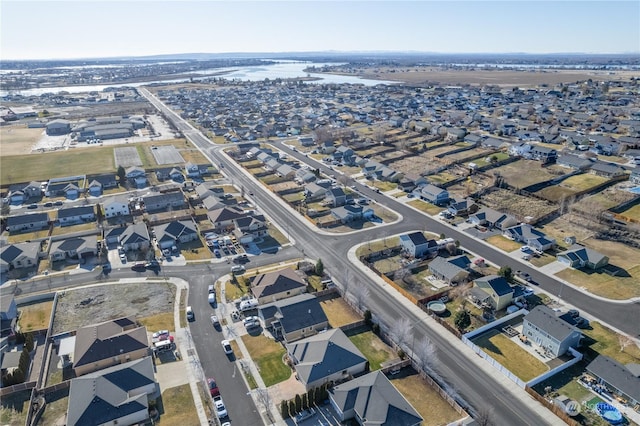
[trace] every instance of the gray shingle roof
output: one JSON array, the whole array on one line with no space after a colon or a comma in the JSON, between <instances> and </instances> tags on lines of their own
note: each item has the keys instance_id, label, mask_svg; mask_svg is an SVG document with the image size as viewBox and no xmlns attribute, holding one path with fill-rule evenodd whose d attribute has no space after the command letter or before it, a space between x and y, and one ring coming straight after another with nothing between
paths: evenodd
<instances>
[{"instance_id":1,"label":"gray shingle roof","mask_svg":"<svg viewBox=\"0 0 640 426\"><path fill-rule=\"evenodd\" d=\"M543 305L539 305L529 312L523 319L543 330L551 336L561 342L577 330L576 328L556 316L553 310Z\"/></svg>"},{"instance_id":2,"label":"gray shingle roof","mask_svg":"<svg viewBox=\"0 0 640 426\"><path fill-rule=\"evenodd\" d=\"M476 283L485 283L491 287L496 293L499 296L505 295L513 292L513 288L509 285L505 278L500 276L495 275L491 275L475 279Z\"/></svg>"},{"instance_id":3,"label":"gray shingle roof","mask_svg":"<svg viewBox=\"0 0 640 426\"><path fill-rule=\"evenodd\" d=\"M256 298L266 297L288 291L301 288L306 288L306 284L296 273L293 269L289 268L283 270L271 272L256 276L251 284L252 288L251 290Z\"/></svg>"},{"instance_id":4,"label":"gray shingle roof","mask_svg":"<svg viewBox=\"0 0 640 426\"><path fill-rule=\"evenodd\" d=\"M640 378L633 375L629 369L610 358L603 355L599 355L587 366L587 370L593 374L604 380L609 384L635 400L640 402Z\"/></svg>"}]
</instances>

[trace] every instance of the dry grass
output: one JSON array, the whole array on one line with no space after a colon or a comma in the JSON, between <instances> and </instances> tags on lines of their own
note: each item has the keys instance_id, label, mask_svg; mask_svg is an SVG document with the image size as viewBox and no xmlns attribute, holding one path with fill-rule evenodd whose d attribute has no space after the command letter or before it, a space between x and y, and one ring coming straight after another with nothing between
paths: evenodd
<instances>
[{"instance_id":1,"label":"dry grass","mask_svg":"<svg viewBox=\"0 0 640 426\"><path fill-rule=\"evenodd\" d=\"M557 206L547 201L537 199L530 197L523 196L507 190L500 189L486 194L482 198L482 204L499 211L510 213L521 221L526 216L530 216L536 219L544 216L555 210Z\"/></svg>"},{"instance_id":2,"label":"dry grass","mask_svg":"<svg viewBox=\"0 0 640 426\"><path fill-rule=\"evenodd\" d=\"M328 319L331 327L336 328L359 321L362 319L341 297L335 297L330 299L322 301L320 304Z\"/></svg>"},{"instance_id":3,"label":"dry grass","mask_svg":"<svg viewBox=\"0 0 640 426\"><path fill-rule=\"evenodd\" d=\"M590 348L600 354L608 356L622 364L636 363L640 363L640 347L636 344L632 344L626 347L624 351L620 351L620 346L618 340L620 335L596 322L590 322L591 329L586 329L581 331L596 342L591 344Z\"/></svg>"},{"instance_id":4,"label":"dry grass","mask_svg":"<svg viewBox=\"0 0 640 426\"><path fill-rule=\"evenodd\" d=\"M40 128L27 128L24 126L10 126L0 128L0 139L1 143L0 152L2 157L29 154L34 146L44 134L44 129Z\"/></svg>"},{"instance_id":5,"label":"dry grass","mask_svg":"<svg viewBox=\"0 0 640 426\"><path fill-rule=\"evenodd\" d=\"M540 227L541 231L549 236L554 238L559 246L565 247L569 246L564 242L564 238L571 236L576 237L577 241L581 242L590 238L594 235L594 231L584 226L577 225L569 220L572 216L570 215L563 215ZM585 223L584 218L581 223Z\"/></svg>"},{"instance_id":6,"label":"dry grass","mask_svg":"<svg viewBox=\"0 0 640 426\"><path fill-rule=\"evenodd\" d=\"M53 301L48 301L35 304L27 305L19 307L20 317L18 323L20 326L21 331L26 332L36 330L40 330L48 328L51 316Z\"/></svg>"},{"instance_id":7,"label":"dry grass","mask_svg":"<svg viewBox=\"0 0 640 426\"><path fill-rule=\"evenodd\" d=\"M636 205L632 207L621 213L621 216L628 217L626 218L632 219L638 222L640 222L640 204L636 204Z\"/></svg>"},{"instance_id":8,"label":"dry grass","mask_svg":"<svg viewBox=\"0 0 640 426\"><path fill-rule=\"evenodd\" d=\"M501 235L495 235L488 238L484 241L502 250L507 252L511 252L520 248L522 244L512 240L510 240Z\"/></svg>"},{"instance_id":9,"label":"dry grass","mask_svg":"<svg viewBox=\"0 0 640 426\"><path fill-rule=\"evenodd\" d=\"M474 343L480 347L490 356L522 380L527 381L532 379L547 371L548 367L543 363L513 342L498 330L493 330L473 340Z\"/></svg>"},{"instance_id":10,"label":"dry grass","mask_svg":"<svg viewBox=\"0 0 640 426\"><path fill-rule=\"evenodd\" d=\"M92 230L96 230L98 225L94 222L88 222L90 223L85 223L69 226L64 227L58 226L53 227L52 233L51 235L53 236L69 234L77 232Z\"/></svg>"},{"instance_id":11,"label":"dry grass","mask_svg":"<svg viewBox=\"0 0 640 426\"><path fill-rule=\"evenodd\" d=\"M200 421L196 409L192 393L189 384L183 385L167 389L162 394L162 403L164 412L157 423L166 426L178 424L185 426L192 426L200 425Z\"/></svg>"},{"instance_id":12,"label":"dry grass","mask_svg":"<svg viewBox=\"0 0 640 426\"><path fill-rule=\"evenodd\" d=\"M29 403L31 392L29 391L21 391L1 398L0 413L0 421L3 426L22 426L26 423L26 418L29 407Z\"/></svg>"},{"instance_id":13,"label":"dry grass","mask_svg":"<svg viewBox=\"0 0 640 426\"><path fill-rule=\"evenodd\" d=\"M609 263L627 270L631 269L640 265L640 250L628 246L622 243L614 241L601 240L593 238L588 238L581 243L609 257Z\"/></svg>"},{"instance_id":14,"label":"dry grass","mask_svg":"<svg viewBox=\"0 0 640 426\"><path fill-rule=\"evenodd\" d=\"M148 332L154 332L160 330L165 330L174 331L175 327L174 312L165 312L137 319L139 322L146 327Z\"/></svg>"},{"instance_id":15,"label":"dry grass","mask_svg":"<svg viewBox=\"0 0 640 426\"><path fill-rule=\"evenodd\" d=\"M22 233L9 234L7 237L7 242L10 243L24 242L28 240L35 240L41 238L46 238L49 233L48 229L38 230L38 231Z\"/></svg>"},{"instance_id":16,"label":"dry grass","mask_svg":"<svg viewBox=\"0 0 640 426\"><path fill-rule=\"evenodd\" d=\"M594 294L604 297L617 300L626 300L635 297L640 297L640 265L626 270L630 276L626 277L611 276L601 271L579 270L568 268L557 273L555 275L569 282Z\"/></svg>"},{"instance_id":17,"label":"dry grass","mask_svg":"<svg viewBox=\"0 0 640 426\"><path fill-rule=\"evenodd\" d=\"M541 163L533 160L519 160L493 169L493 172L498 173L511 185L517 188L525 188L531 185L552 179L556 176L549 173L546 169L541 167Z\"/></svg>"},{"instance_id":18,"label":"dry grass","mask_svg":"<svg viewBox=\"0 0 640 426\"><path fill-rule=\"evenodd\" d=\"M439 213L443 208L421 200L411 200L407 204L417 209L430 215L434 215Z\"/></svg>"},{"instance_id":19,"label":"dry grass","mask_svg":"<svg viewBox=\"0 0 640 426\"><path fill-rule=\"evenodd\" d=\"M68 410L69 397L67 396L48 403L47 404L43 415L37 425L50 425L63 424L66 419L67 410Z\"/></svg>"},{"instance_id":20,"label":"dry grass","mask_svg":"<svg viewBox=\"0 0 640 426\"><path fill-rule=\"evenodd\" d=\"M427 384L415 371L413 374L406 375L396 378L391 377L391 382L424 419L421 424L424 426L436 426L449 424L460 418L458 412L446 401L440 396L438 392Z\"/></svg>"}]
</instances>

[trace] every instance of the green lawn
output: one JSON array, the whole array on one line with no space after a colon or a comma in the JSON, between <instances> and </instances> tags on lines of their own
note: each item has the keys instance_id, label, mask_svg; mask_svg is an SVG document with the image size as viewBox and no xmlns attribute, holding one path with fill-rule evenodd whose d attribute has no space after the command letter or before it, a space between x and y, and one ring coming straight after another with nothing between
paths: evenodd
<instances>
[{"instance_id":1,"label":"green lawn","mask_svg":"<svg viewBox=\"0 0 640 426\"><path fill-rule=\"evenodd\" d=\"M640 221L640 203L632 207L621 213L621 215L631 219L633 219L637 221Z\"/></svg>"},{"instance_id":2,"label":"green lawn","mask_svg":"<svg viewBox=\"0 0 640 426\"><path fill-rule=\"evenodd\" d=\"M283 357L286 351L280 344L262 335L257 336L245 335L241 337L251 357L256 364L266 387L268 387L288 379L293 371L283 362Z\"/></svg>"},{"instance_id":3,"label":"green lawn","mask_svg":"<svg viewBox=\"0 0 640 426\"><path fill-rule=\"evenodd\" d=\"M624 351L620 351L620 346L618 340L619 334L603 326L597 322L592 322L589 329L582 330L582 333L590 339L587 342L586 338L582 343L589 345L590 349L600 354L608 356L622 364L636 363L640 363L640 347L634 344L627 346Z\"/></svg>"},{"instance_id":4,"label":"green lawn","mask_svg":"<svg viewBox=\"0 0 640 426\"><path fill-rule=\"evenodd\" d=\"M411 200L407 204L417 209L430 215L434 215L439 213L443 208L421 200Z\"/></svg>"},{"instance_id":5,"label":"green lawn","mask_svg":"<svg viewBox=\"0 0 640 426\"><path fill-rule=\"evenodd\" d=\"M477 345L483 349L486 353L522 380L527 381L532 379L547 371L548 367L543 363L513 342L498 330L494 330L482 335L472 341Z\"/></svg>"},{"instance_id":6,"label":"green lawn","mask_svg":"<svg viewBox=\"0 0 640 426\"><path fill-rule=\"evenodd\" d=\"M618 300L626 300L635 297L640 297L640 265L638 265L626 270L629 276L611 276L603 272L587 270L584 271L575 269L568 268L557 273L555 275L575 285L583 288L597 295L608 298Z\"/></svg>"},{"instance_id":7,"label":"green lawn","mask_svg":"<svg viewBox=\"0 0 640 426\"><path fill-rule=\"evenodd\" d=\"M397 357L393 350L380 340L381 339L371 331L367 331L349 337L350 339L355 345L369 361L370 368L371 372L380 369L381 364Z\"/></svg>"},{"instance_id":8,"label":"green lawn","mask_svg":"<svg viewBox=\"0 0 640 426\"><path fill-rule=\"evenodd\" d=\"M114 147L100 147L98 148L78 148L65 151L0 157L0 181L7 184L23 182L48 180L53 177L60 177L72 175L101 173L106 172L115 172Z\"/></svg>"},{"instance_id":9,"label":"green lawn","mask_svg":"<svg viewBox=\"0 0 640 426\"><path fill-rule=\"evenodd\" d=\"M511 252L520 248L522 244L504 237L501 235L495 235L485 240L488 243L502 250L507 252Z\"/></svg>"}]
</instances>

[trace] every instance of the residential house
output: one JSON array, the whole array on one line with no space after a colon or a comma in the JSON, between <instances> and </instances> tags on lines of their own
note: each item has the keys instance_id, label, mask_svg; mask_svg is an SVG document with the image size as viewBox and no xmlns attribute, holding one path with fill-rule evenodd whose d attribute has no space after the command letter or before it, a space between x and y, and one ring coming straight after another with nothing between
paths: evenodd
<instances>
[{"instance_id":1,"label":"residential house","mask_svg":"<svg viewBox=\"0 0 640 426\"><path fill-rule=\"evenodd\" d=\"M436 241L432 239L428 240L421 231L416 231L411 233L400 235L400 244L406 254L415 258L419 258L436 253L438 249Z\"/></svg>"},{"instance_id":2,"label":"residential house","mask_svg":"<svg viewBox=\"0 0 640 426\"><path fill-rule=\"evenodd\" d=\"M310 182L304 186L304 192L307 202L311 202L318 201L324 199L330 186L330 183L324 183L316 181L317 182Z\"/></svg>"},{"instance_id":3,"label":"residential house","mask_svg":"<svg viewBox=\"0 0 640 426\"><path fill-rule=\"evenodd\" d=\"M8 291L0 292L0 337L5 337L14 333L16 324L17 324L18 312L17 306L13 292Z\"/></svg>"},{"instance_id":4,"label":"residential house","mask_svg":"<svg viewBox=\"0 0 640 426\"><path fill-rule=\"evenodd\" d=\"M48 197L65 197L71 200L77 199L81 191L78 182L52 182L50 181L47 186L44 194Z\"/></svg>"},{"instance_id":5,"label":"residential house","mask_svg":"<svg viewBox=\"0 0 640 426\"><path fill-rule=\"evenodd\" d=\"M315 143L312 137L303 137L299 136L297 139L301 146L306 147L313 146Z\"/></svg>"},{"instance_id":6,"label":"residential house","mask_svg":"<svg viewBox=\"0 0 640 426\"><path fill-rule=\"evenodd\" d=\"M513 143L508 149L508 151L509 155L514 156L526 156L526 157L530 156L533 146L527 143Z\"/></svg>"},{"instance_id":7,"label":"residential house","mask_svg":"<svg viewBox=\"0 0 640 426\"><path fill-rule=\"evenodd\" d=\"M73 354L73 369L77 377L116 365L139 359L149 355L149 342L146 327L140 326L131 318L124 317L77 329Z\"/></svg>"},{"instance_id":8,"label":"residential house","mask_svg":"<svg viewBox=\"0 0 640 426\"><path fill-rule=\"evenodd\" d=\"M613 178L624 175L626 171L622 166L615 164L597 161L591 165L590 172L592 174L608 178Z\"/></svg>"},{"instance_id":9,"label":"residential house","mask_svg":"<svg viewBox=\"0 0 640 426\"><path fill-rule=\"evenodd\" d=\"M578 244L574 244L567 250L557 254L557 260L562 263L566 264L573 268L588 268L594 270L600 269L608 264L609 258L606 256L592 249Z\"/></svg>"},{"instance_id":10,"label":"residential house","mask_svg":"<svg viewBox=\"0 0 640 426\"><path fill-rule=\"evenodd\" d=\"M248 215L233 220L234 233L239 240L241 244L247 244L268 234L267 221L263 215Z\"/></svg>"},{"instance_id":11,"label":"residential house","mask_svg":"<svg viewBox=\"0 0 640 426\"><path fill-rule=\"evenodd\" d=\"M232 228L234 224L234 220L247 216L247 214L240 208L236 206L227 206L225 207L210 211L206 214L211 222L213 223L214 229L219 230L228 229Z\"/></svg>"},{"instance_id":12,"label":"residential house","mask_svg":"<svg viewBox=\"0 0 640 426\"><path fill-rule=\"evenodd\" d=\"M523 319L523 324L522 333L529 341L538 345L548 353L556 357L562 356L571 347L577 347L582 336L579 330L562 319L557 316L554 311L543 305L538 305L529 312Z\"/></svg>"},{"instance_id":13,"label":"residential house","mask_svg":"<svg viewBox=\"0 0 640 426\"><path fill-rule=\"evenodd\" d=\"M22 183L10 185L8 197L11 204L21 204L25 202L31 198L40 198L42 195L42 189L40 183L32 181L28 183Z\"/></svg>"},{"instance_id":14,"label":"residential house","mask_svg":"<svg viewBox=\"0 0 640 426\"><path fill-rule=\"evenodd\" d=\"M199 238L195 223L191 220L183 220L179 221L174 221L156 226L153 227L154 232L157 240L158 245L161 249L170 248L181 243L187 243L191 241L198 240Z\"/></svg>"},{"instance_id":15,"label":"residential house","mask_svg":"<svg viewBox=\"0 0 640 426\"><path fill-rule=\"evenodd\" d=\"M148 183L146 177L146 173L144 169L140 167L136 166L131 166L125 170L125 176L128 181L131 182L133 186L137 188L141 188L146 187Z\"/></svg>"},{"instance_id":16,"label":"residential house","mask_svg":"<svg viewBox=\"0 0 640 426\"><path fill-rule=\"evenodd\" d=\"M531 158L535 160L540 161L545 164L548 163L552 163L556 161L557 157L557 152L555 149L544 147L545 146L534 145L532 149L529 154Z\"/></svg>"},{"instance_id":17,"label":"residential house","mask_svg":"<svg viewBox=\"0 0 640 426\"><path fill-rule=\"evenodd\" d=\"M279 166L276 170L276 174L280 177L288 179L293 179L296 173L296 169L287 164L284 164Z\"/></svg>"},{"instance_id":18,"label":"residential house","mask_svg":"<svg viewBox=\"0 0 640 426\"><path fill-rule=\"evenodd\" d=\"M306 292L307 286L306 282L291 268L258 275L251 281L251 292L260 304L271 302L298 295Z\"/></svg>"},{"instance_id":19,"label":"residential house","mask_svg":"<svg viewBox=\"0 0 640 426\"><path fill-rule=\"evenodd\" d=\"M125 251L130 251L139 250L143 251L150 247L150 239L147 227L143 221L139 223L133 224L127 226L120 236L119 241Z\"/></svg>"},{"instance_id":20,"label":"residential house","mask_svg":"<svg viewBox=\"0 0 640 426\"><path fill-rule=\"evenodd\" d=\"M129 201L126 195L120 195L106 200L103 204L103 209L105 218L110 218L130 215L130 206Z\"/></svg>"},{"instance_id":21,"label":"residential house","mask_svg":"<svg viewBox=\"0 0 640 426\"><path fill-rule=\"evenodd\" d=\"M423 186L415 190L419 193L416 194L422 199L432 204L440 206L446 204L449 200L449 194L447 190L443 189L432 184L428 184Z\"/></svg>"},{"instance_id":22,"label":"residential house","mask_svg":"<svg viewBox=\"0 0 640 426\"><path fill-rule=\"evenodd\" d=\"M6 229L11 233L22 232L27 231L31 232L47 228L49 224L49 218L47 213L36 213L32 214L25 214L14 216L9 216L6 220Z\"/></svg>"},{"instance_id":23,"label":"residential house","mask_svg":"<svg viewBox=\"0 0 640 426\"><path fill-rule=\"evenodd\" d=\"M186 205L184 196L181 191L173 191L154 195L146 196L142 198L146 211L149 212L159 211L171 209L182 209Z\"/></svg>"},{"instance_id":24,"label":"residential house","mask_svg":"<svg viewBox=\"0 0 640 426\"><path fill-rule=\"evenodd\" d=\"M271 328L274 336L278 339L282 338L286 343L290 343L299 339L313 335L328 328L328 320L318 300L314 295L305 293L260 306L258 310L258 315L263 321L266 328Z\"/></svg>"},{"instance_id":25,"label":"residential house","mask_svg":"<svg viewBox=\"0 0 640 426\"><path fill-rule=\"evenodd\" d=\"M346 195L342 188L338 187L332 187L327 189L325 195L325 199L329 202L332 207L337 207L342 206L346 204Z\"/></svg>"},{"instance_id":26,"label":"residential house","mask_svg":"<svg viewBox=\"0 0 640 426\"><path fill-rule=\"evenodd\" d=\"M508 141L499 139L492 137L488 137L484 139L483 139L481 143L481 147L488 148L498 150L510 146Z\"/></svg>"},{"instance_id":27,"label":"residential house","mask_svg":"<svg viewBox=\"0 0 640 426\"><path fill-rule=\"evenodd\" d=\"M296 341L286 345L287 354L294 365L297 379L304 385L307 391L327 383L339 382L367 371L368 367L368 360L358 349L355 345L344 333L341 329L337 328Z\"/></svg>"},{"instance_id":28,"label":"residential house","mask_svg":"<svg viewBox=\"0 0 640 426\"><path fill-rule=\"evenodd\" d=\"M113 244L119 244L123 233L126 231L126 227L122 224L118 226L106 229L103 232L103 238L108 245Z\"/></svg>"},{"instance_id":29,"label":"residential house","mask_svg":"<svg viewBox=\"0 0 640 426\"><path fill-rule=\"evenodd\" d=\"M202 183L196 186L195 191L198 200L202 201L211 196L221 199L224 197L224 188L217 186L213 186L207 183Z\"/></svg>"},{"instance_id":30,"label":"residential house","mask_svg":"<svg viewBox=\"0 0 640 426\"><path fill-rule=\"evenodd\" d=\"M598 355L586 368L589 373L596 377L599 383L604 385L616 395L626 401L626 405L630 407L637 406L640 402L640 377L638 377L637 368L635 374L628 367L621 364L611 358L604 355Z\"/></svg>"},{"instance_id":31,"label":"residential house","mask_svg":"<svg viewBox=\"0 0 640 426\"><path fill-rule=\"evenodd\" d=\"M374 210L368 207L366 208L360 205L343 205L345 206L337 207L331 209L331 215L338 220L344 224L354 221L361 220L368 220L372 218L374 214Z\"/></svg>"},{"instance_id":32,"label":"residential house","mask_svg":"<svg viewBox=\"0 0 640 426\"><path fill-rule=\"evenodd\" d=\"M455 285L466 282L471 274L469 269L471 262L466 255L462 255L460 256L446 258L438 256L431 261L428 266L430 273L438 279L444 281L450 285Z\"/></svg>"},{"instance_id":33,"label":"residential house","mask_svg":"<svg viewBox=\"0 0 640 426\"><path fill-rule=\"evenodd\" d=\"M508 283L504 277L494 275L490 275L479 278L475 280L475 287L481 290L489 296L488 302L491 307L497 311L504 309L512 302L514 290Z\"/></svg>"},{"instance_id":34,"label":"residential house","mask_svg":"<svg viewBox=\"0 0 640 426\"><path fill-rule=\"evenodd\" d=\"M576 170L586 170L592 165L592 161L586 158L583 158L579 156L570 154L560 154L557 159L555 163L563 167L570 168Z\"/></svg>"},{"instance_id":35,"label":"residential house","mask_svg":"<svg viewBox=\"0 0 640 426\"><path fill-rule=\"evenodd\" d=\"M146 424L149 420L149 402L157 397L158 386L155 380L154 367L151 357L146 357L111 367L92 373L71 380L68 398L68 407L66 419L66 425L72 426L93 425L121 425Z\"/></svg>"},{"instance_id":36,"label":"residential house","mask_svg":"<svg viewBox=\"0 0 640 426\"><path fill-rule=\"evenodd\" d=\"M415 409L393 385L383 372L378 370L333 387L329 392L329 398L332 406L336 411L341 422L346 422L353 419L361 426L418 426L422 423L423 419Z\"/></svg>"},{"instance_id":37,"label":"residential house","mask_svg":"<svg viewBox=\"0 0 640 426\"><path fill-rule=\"evenodd\" d=\"M115 173L109 173L107 174L93 175L87 176L87 183L88 181L87 192L92 196L101 196L104 190L115 188L117 188L118 185Z\"/></svg>"},{"instance_id":38,"label":"residential house","mask_svg":"<svg viewBox=\"0 0 640 426\"><path fill-rule=\"evenodd\" d=\"M75 237L51 242L51 246L49 250L49 257L51 261L59 261L69 259L75 259L79 260L97 256L98 251L97 248L97 235L88 235L90 236Z\"/></svg>"},{"instance_id":39,"label":"residential house","mask_svg":"<svg viewBox=\"0 0 640 426\"><path fill-rule=\"evenodd\" d=\"M555 245L555 239L549 238L542 232L534 228L528 224L520 224L515 226L508 228L503 231L503 236L518 242L521 242L535 249L543 251L550 249Z\"/></svg>"},{"instance_id":40,"label":"residential house","mask_svg":"<svg viewBox=\"0 0 640 426\"><path fill-rule=\"evenodd\" d=\"M490 229L496 228L502 230L517 225L518 221L514 216L507 214L485 207L468 217L471 223L477 226L484 226Z\"/></svg>"},{"instance_id":41,"label":"residential house","mask_svg":"<svg viewBox=\"0 0 640 426\"><path fill-rule=\"evenodd\" d=\"M468 198L466 199L452 199L447 209L452 215L457 216L467 216L472 210L477 210L477 206L473 200Z\"/></svg>"},{"instance_id":42,"label":"residential house","mask_svg":"<svg viewBox=\"0 0 640 426\"><path fill-rule=\"evenodd\" d=\"M92 222L96 220L95 210L93 205L86 205L88 206L83 206L66 208L58 210L57 215L57 219L61 227L62 226L66 226L73 225L81 223Z\"/></svg>"},{"instance_id":43,"label":"residential house","mask_svg":"<svg viewBox=\"0 0 640 426\"><path fill-rule=\"evenodd\" d=\"M640 167L634 167L636 168L632 169L629 180L633 183L638 184L640 184Z\"/></svg>"},{"instance_id":44,"label":"residential house","mask_svg":"<svg viewBox=\"0 0 640 426\"><path fill-rule=\"evenodd\" d=\"M186 162L184 167L187 177L191 178L196 177L200 177L200 169L198 165L190 162Z\"/></svg>"},{"instance_id":45,"label":"residential house","mask_svg":"<svg viewBox=\"0 0 640 426\"><path fill-rule=\"evenodd\" d=\"M336 149L333 141L327 141L320 144L320 151L325 154L329 154L333 153Z\"/></svg>"}]
</instances>

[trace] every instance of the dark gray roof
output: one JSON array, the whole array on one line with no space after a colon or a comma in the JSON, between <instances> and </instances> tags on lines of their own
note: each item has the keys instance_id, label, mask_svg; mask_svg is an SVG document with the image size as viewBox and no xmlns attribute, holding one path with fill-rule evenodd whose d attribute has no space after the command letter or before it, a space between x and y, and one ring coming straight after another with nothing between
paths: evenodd
<instances>
[{"instance_id":1,"label":"dark gray roof","mask_svg":"<svg viewBox=\"0 0 640 426\"><path fill-rule=\"evenodd\" d=\"M287 345L287 351L297 360L296 369L298 376L303 383L307 384L363 363L367 360L349 338L338 328L303 339Z\"/></svg>"},{"instance_id":2,"label":"dark gray roof","mask_svg":"<svg viewBox=\"0 0 640 426\"><path fill-rule=\"evenodd\" d=\"M77 216L91 215L95 215L94 206L80 206L78 207L74 207L66 208L58 210L58 219Z\"/></svg>"},{"instance_id":3,"label":"dark gray roof","mask_svg":"<svg viewBox=\"0 0 640 426\"><path fill-rule=\"evenodd\" d=\"M15 260L19 256L23 254L33 259L36 259L41 246L41 242L23 242L19 243L7 245L3 244L0 248L0 260L3 262L9 263Z\"/></svg>"},{"instance_id":4,"label":"dark gray roof","mask_svg":"<svg viewBox=\"0 0 640 426\"><path fill-rule=\"evenodd\" d=\"M193 234L197 233L195 226L192 220L185 220L181 221L174 221L154 227L154 230L156 234L156 238L160 241L171 240L175 240L185 235Z\"/></svg>"},{"instance_id":5,"label":"dark gray roof","mask_svg":"<svg viewBox=\"0 0 640 426\"><path fill-rule=\"evenodd\" d=\"M426 238L422 232L418 231L407 234L407 236L412 242L416 247L425 244L429 243L428 242Z\"/></svg>"},{"instance_id":6,"label":"dark gray roof","mask_svg":"<svg viewBox=\"0 0 640 426\"><path fill-rule=\"evenodd\" d=\"M48 222L48 217L47 213L36 213L32 214L25 214L17 216L11 216L7 218L7 225L8 227L25 224L39 222Z\"/></svg>"},{"instance_id":7,"label":"dark gray roof","mask_svg":"<svg viewBox=\"0 0 640 426\"><path fill-rule=\"evenodd\" d=\"M252 288L251 290L256 298L266 297L284 292L301 288L306 288L306 284L296 273L293 269L288 268L283 270L271 272L259 275L255 277L251 284Z\"/></svg>"},{"instance_id":8,"label":"dark gray roof","mask_svg":"<svg viewBox=\"0 0 640 426\"><path fill-rule=\"evenodd\" d=\"M122 234L121 239L121 244L128 244L144 242L150 240L148 230L146 225L144 222L140 222L140 223L129 225Z\"/></svg>"},{"instance_id":9,"label":"dark gray roof","mask_svg":"<svg viewBox=\"0 0 640 426\"><path fill-rule=\"evenodd\" d=\"M283 330L287 333L309 327L315 326L324 322L328 322L326 315L322 309L320 303L313 294L303 294L284 299L265 305L261 308L265 319L271 318L265 315L267 308L271 305L275 305L281 316L280 321Z\"/></svg>"},{"instance_id":10,"label":"dark gray roof","mask_svg":"<svg viewBox=\"0 0 640 426\"><path fill-rule=\"evenodd\" d=\"M509 285L505 278L500 276L495 275L491 275L475 279L476 283L485 283L491 287L496 293L499 296L505 295L513 292L513 288Z\"/></svg>"},{"instance_id":11,"label":"dark gray roof","mask_svg":"<svg viewBox=\"0 0 640 426\"><path fill-rule=\"evenodd\" d=\"M555 312L549 308L543 305L539 305L529 312L523 319L534 325L556 339L561 342L577 330L577 329L555 315Z\"/></svg>"},{"instance_id":12,"label":"dark gray roof","mask_svg":"<svg viewBox=\"0 0 640 426\"><path fill-rule=\"evenodd\" d=\"M640 378L633 375L629 369L612 359L603 355L598 355L587 367L587 371L599 377L615 388L637 401L640 401Z\"/></svg>"},{"instance_id":13,"label":"dark gray roof","mask_svg":"<svg viewBox=\"0 0 640 426\"><path fill-rule=\"evenodd\" d=\"M3 370L6 369L16 368L19 366L19 362L21 355L22 351L13 351L9 352L4 352L2 355L2 363L0 368Z\"/></svg>"},{"instance_id":14,"label":"dark gray roof","mask_svg":"<svg viewBox=\"0 0 640 426\"><path fill-rule=\"evenodd\" d=\"M584 262L590 262L596 264L603 260L606 256L592 249L583 246L578 244L574 244L567 250L558 254L558 256L566 256L573 261L578 260L578 259Z\"/></svg>"},{"instance_id":15,"label":"dark gray roof","mask_svg":"<svg viewBox=\"0 0 640 426\"><path fill-rule=\"evenodd\" d=\"M358 418L362 420L362 425L369 426L411 426L420 424L423 419L413 407L398 391L382 372L375 371L334 387L330 392L330 397L341 412L354 411Z\"/></svg>"},{"instance_id":16,"label":"dark gray roof","mask_svg":"<svg viewBox=\"0 0 640 426\"><path fill-rule=\"evenodd\" d=\"M453 263L448 259L441 257L437 257L429 263L429 270L442 276L450 280L456 277L460 273L465 271L465 269Z\"/></svg>"}]
</instances>

